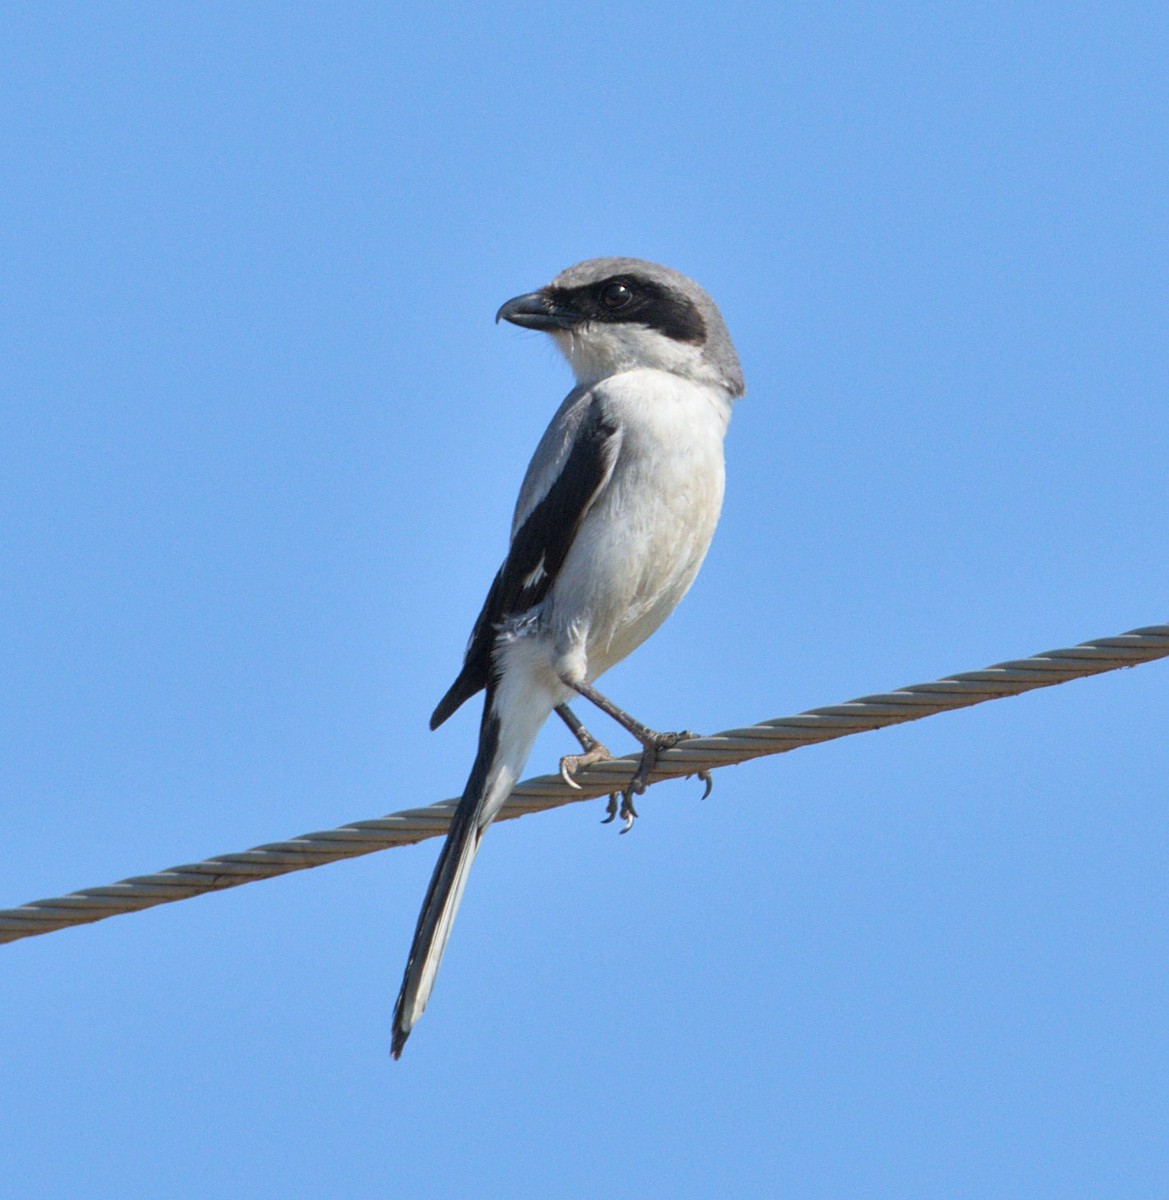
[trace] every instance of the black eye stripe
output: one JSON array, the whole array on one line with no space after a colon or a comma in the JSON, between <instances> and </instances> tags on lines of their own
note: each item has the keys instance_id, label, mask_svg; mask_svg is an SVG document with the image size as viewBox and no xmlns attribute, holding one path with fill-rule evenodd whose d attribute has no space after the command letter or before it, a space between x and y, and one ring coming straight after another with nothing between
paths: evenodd
<instances>
[{"instance_id":1,"label":"black eye stripe","mask_svg":"<svg viewBox=\"0 0 1169 1200\"><path fill-rule=\"evenodd\" d=\"M705 323L696 305L684 295L655 281L623 274L579 287L549 289L550 298L559 306L579 315L581 322L639 324L655 330L674 340L699 345L705 343L706 333ZM630 293L628 297L621 291L623 287ZM619 299L621 303L610 302Z\"/></svg>"}]
</instances>

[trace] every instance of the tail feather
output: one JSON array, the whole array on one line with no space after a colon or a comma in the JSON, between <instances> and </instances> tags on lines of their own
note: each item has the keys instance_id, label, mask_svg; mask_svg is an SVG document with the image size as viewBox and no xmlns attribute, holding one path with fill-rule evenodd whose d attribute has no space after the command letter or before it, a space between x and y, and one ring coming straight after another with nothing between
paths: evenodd
<instances>
[{"instance_id":1,"label":"tail feather","mask_svg":"<svg viewBox=\"0 0 1169 1200\"><path fill-rule=\"evenodd\" d=\"M489 693L484 713L476 759L462 797L453 816L446 840L437 862L423 903L394 1013L391 1054L397 1060L413 1026L426 1007L462 896L466 881L483 833L480 817L499 750L500 723L492 711L493 696Z\"/></svg>"},{"instance_id":2,"label":"tail feather","mask_svg":"<svg viewBox=\"0 0 1169 1200\"><path fill-rule=\"evenodd\" d=\"M462 896L467 878L482 836L478 821L478 804L469 803L465 794L455 813L447 839L433 873L422 908L394 1013L391 1052L394 1059L398 1058L413 1026L426 1007Z\"/></svg>"},{"instance_id":3,"label":"tail feather","mask_svg":"<svg viewBox=\"0 0 1169 1200\"><path fill-rule=\"evenodd\" d=\"M421 911L394 1014L391 1054L398 1059L412 1028L426 1007L469 873L485 829L503 805L522 772L539 729L561 698L535 683L524 672L503 670L499 679L488 683L476 758L430 882Z\"/></svg>"}]
</instances>

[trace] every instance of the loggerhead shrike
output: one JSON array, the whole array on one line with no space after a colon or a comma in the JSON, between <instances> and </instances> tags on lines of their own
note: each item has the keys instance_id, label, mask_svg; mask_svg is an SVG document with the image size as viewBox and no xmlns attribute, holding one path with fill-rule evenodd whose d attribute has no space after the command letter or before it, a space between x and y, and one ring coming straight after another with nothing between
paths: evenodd
<instances>
[{"instance_id":1,"label":"loggerhead shrike","mask_svg":"<svg viewBox=\"0 0 1169 1200\"><path fill-rule=\"evenodd\" d=\"M484 833L519 779L539 729L555 710L581 742L583 754L562 758L561 773L570 785L575 770L611 756L566 706L576 696L584 697L626 728L644 747L637 770L621 797L626 831L636 815L632 795L642 793L660 752L693 734L656 732L636 721L593 687L593 681L639 646L667 617L691 585L705 556L719 516L724 488L723 442L733 400L745 393L741 368L724 321L710 297L692 280L664 266L632 258L599 258L569 267L544 288L505 302L495 319L550 333L572 367L577 382L551 421L531 460L516 504L509 549L471 634L461 672L430 718L432 730L481 689L486 691L477 755L426 894L394 1013L391 1055L397 1058L429 998L472 862ZM610 820L617 813L616 793L610 799Z\"/></svg>"}]
</instances>

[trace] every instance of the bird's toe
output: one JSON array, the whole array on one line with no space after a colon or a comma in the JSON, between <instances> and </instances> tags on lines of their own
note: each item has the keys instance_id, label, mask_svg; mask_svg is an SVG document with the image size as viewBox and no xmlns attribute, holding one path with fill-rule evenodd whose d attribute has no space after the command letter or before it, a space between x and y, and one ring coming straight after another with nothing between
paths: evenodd
<instances>
[{"instance_id":1,"label":"bird's toe","mask_svg":"<svg viewBox=\"0 0 1169 1200\"><path fill-rule=\"evenodd\" d=\"M568 755L561 758L560 763L560 776L567 785L579 791L580 785L576 781L575 776L577 772L598 762L611 760L612 755L606 747L598 742L593 744L591 748L584 753L577 755Z\"/></svg>"}]
</instances>

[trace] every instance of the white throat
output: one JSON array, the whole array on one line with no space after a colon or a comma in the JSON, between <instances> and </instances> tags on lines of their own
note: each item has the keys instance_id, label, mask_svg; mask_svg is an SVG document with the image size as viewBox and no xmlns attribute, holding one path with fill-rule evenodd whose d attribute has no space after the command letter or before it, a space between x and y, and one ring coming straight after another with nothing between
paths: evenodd
<instances>
[{"instance_id":1,"label":"white throat","mask_svg":"<svg viewBox=\"0 0 1169 1200\"><path fill-rule=\"evenodd\" d=\"M552 337L568 361L579 384L588 386L617 374L640 368L662 370L706 386L726 387L698 346L669 338L656 330L634 324L606 324L587 324L570 330L552 331Z\"/></svg>"}]
</instances>

